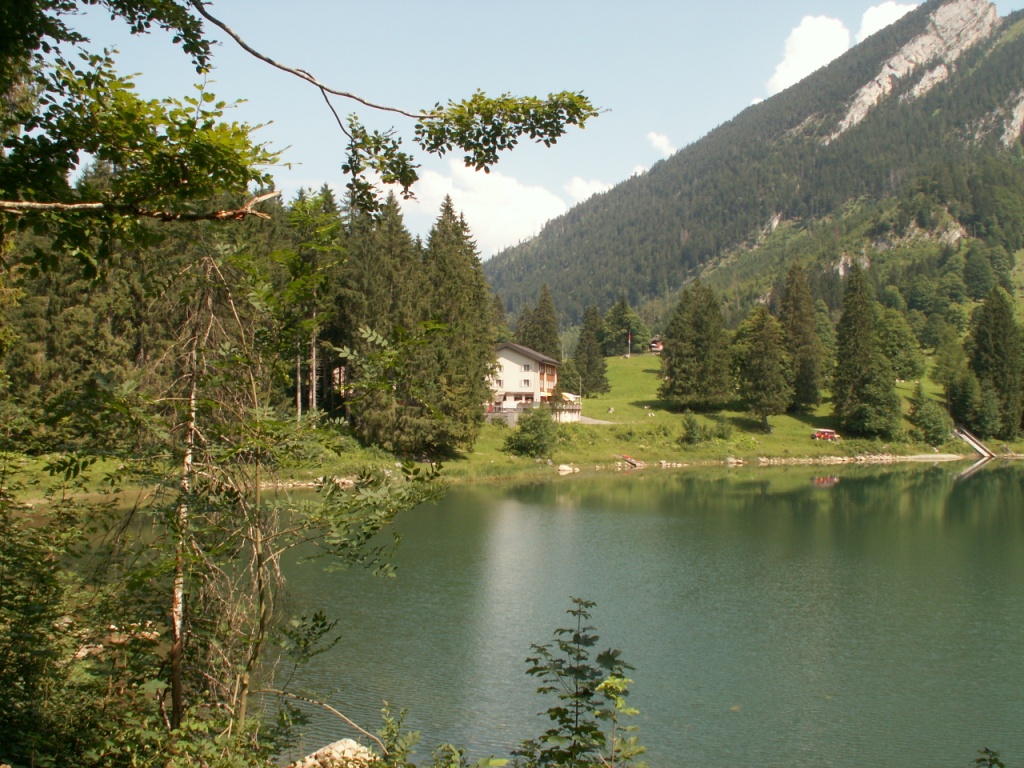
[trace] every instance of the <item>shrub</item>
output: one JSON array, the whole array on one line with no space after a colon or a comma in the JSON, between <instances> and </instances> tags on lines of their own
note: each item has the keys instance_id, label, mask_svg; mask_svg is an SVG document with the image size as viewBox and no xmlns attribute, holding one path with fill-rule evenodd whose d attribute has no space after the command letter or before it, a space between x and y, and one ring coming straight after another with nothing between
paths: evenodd
<instances>
[{"instance_id":1,"label":"shrub","mask_svg":"<svg viewBox=\"0 0 1024 768\"><path fill-rule=\"evenodd\" d=\"M680 438L680 443L684 445L697 445L711 440L714 436L712 428L705 424L692 411L684 411L682 418L682 434Z\"/></svg>"},{"instance_id":2,"label":"shrub","mask_svg":"<svg viewBox=\"0 0 1024 768\"><path fill-rule=\"evenodd\" d=\"M558 426L552 418L549 408L541 406L521 413L517 427L505 438L504 447L506 451L516 455L537 458L550 458L558 437Z\"/></svg>"}]
</instances>

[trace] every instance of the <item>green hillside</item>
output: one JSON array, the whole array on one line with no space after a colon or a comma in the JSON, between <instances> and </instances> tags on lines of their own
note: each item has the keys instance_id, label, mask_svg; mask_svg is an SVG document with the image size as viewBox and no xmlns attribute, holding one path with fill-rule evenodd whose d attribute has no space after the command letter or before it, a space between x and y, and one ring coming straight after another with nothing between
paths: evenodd
<instances>
[{"instance_id":1,"label":"green hillside","mask_svg":"<svg viewBox=\"0 0 1024 768\"><path fill-rule=\"evenodd\" d=\"M1024 88L1022 14L1006 17L994 33L963 54L953 65L948 79L919 98L905 99L925 74L923 66L908 76L855 127L830 140L841 114L859 87L874 78L885 61L922 30L941 3L932 0L792 88L750 108L650 170L588 200L547 225L536 238L499 254L485 264L485 274L512 314L534 301L543 283L558 297L562 324L578 324L587 305L606 309L623 294L634 306L661 299L722 259L744 257L777 222L815 229L855 206L877 217L864 226L877 241L901 234L912 221L931 229L947 217L969 235L1014 252L1024 244L1024 165L1019 136L1004 144L1007 114ZM838 243L819 242L834 260L843 253Z\"/></svg>"}]
</instances>

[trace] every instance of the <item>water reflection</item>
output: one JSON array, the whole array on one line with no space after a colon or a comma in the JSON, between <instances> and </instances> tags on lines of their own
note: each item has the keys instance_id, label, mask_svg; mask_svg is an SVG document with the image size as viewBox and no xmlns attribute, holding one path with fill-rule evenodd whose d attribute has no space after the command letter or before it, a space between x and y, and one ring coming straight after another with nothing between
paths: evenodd
<instances>
[{"instance_id":1,"label":"water reflection","mask_svg":"<svg viewBox=\"0 0 1024 768\"><path fill-rule=\"evenodd\" d=\"M423 755L439 740L471 745L475 754L507 754L519 739L539 733L534 682L523 674L531 642L544 641L563 622L570 594L598 601L595 617L605 644L621 648L636 666L634 695L652 767L729 763L741 766L966 765L981 745L1000 749L1007 764L1024 764L1021 638L1024 625L1024 474L1019 467L989 467L960 481L946 467L843 468L839 483L818 484L812 471L784 468L703 475L655 470L624 476L590 476L505 488L456 488L441 505L418 510L403 519L398 579L381 581L360 573L326 574L305 568L289 575L300 600L347 619L346 641L299 682L309 687L338 689L335 701L364 722L372 721L382 699L411 708L411 724L425 732ZM341 736L330 720L317 720L311 742Z\"/></svg>"}]
</instances>

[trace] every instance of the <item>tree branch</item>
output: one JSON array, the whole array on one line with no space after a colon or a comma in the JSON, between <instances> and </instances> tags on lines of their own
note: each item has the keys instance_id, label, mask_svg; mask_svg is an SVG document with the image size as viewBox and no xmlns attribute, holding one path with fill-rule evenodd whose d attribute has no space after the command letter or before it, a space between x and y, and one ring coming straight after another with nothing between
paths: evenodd
<instances>
[{"instance_id":1,"label":"tree branch","mask_svg":"<svg viewBox=\"0 0 1024 768\"><path fill-rule=\"evenodd\" d=\"M289 698L322 707L338 717L348 725L365 736L371 739L380 747L383 755L388 756L388 750L382 741L376 736L360 727L341 712L322 701L276 689L268 688L252 691L253 694L271 694Z\"/></svg>"},{"instance_id":2,"label":"tree branch","mask_svg":"<svg viewBox=\"0 0 1024 768\"><path fill-rule=\"evenodd\" d=\"M0 201L0 213L22 214L34 212L73 212L101 214L106 213L117 213L140 217L151 218L166 222L184 222L238 220L253 216L263 219L269 219L270 215L253 209L255 205L282 194L281 190L275 190L254 197L238 208L202 213L190 213L154 210L150 210L134 205L100 202L72 203L23 201Z\"/></svg>"},{"instance_id":3,"label":"tree branch","mask_svg":"<svg viewBox=\"0 0 1024 768\"><path fill-rule=\"evenodd\" d=\"M322 83L315 77L306 71L285 65L261 53L252 47L233 30L224 23L210 14L202 0L190 0L190 3L202 17L219 28L231 37L245 51L256 58L280 70L293 75L312 84L323 92L326 98L327 93L352 100L372 109L394 113L416 120L427 119L431 115L422 113L412 113L398 108L377 104L349 92L334 89Z\"/></svg>"}]
</instances>

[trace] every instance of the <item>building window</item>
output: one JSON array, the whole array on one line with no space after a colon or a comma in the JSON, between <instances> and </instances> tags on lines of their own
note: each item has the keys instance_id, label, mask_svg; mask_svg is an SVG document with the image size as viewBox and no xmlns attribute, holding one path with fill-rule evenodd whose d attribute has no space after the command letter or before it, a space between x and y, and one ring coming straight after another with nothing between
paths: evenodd
<instances>
[{"instance_id":1,"label":"building window","mask_svg":"<svg viewBox=\"0 0 1024 768\"><path fill-rule=\"evenodd\" d=\"M525 387L531 387L531 380L529 379L523 379L522 382L522 386Z\"/></svg>"},{"instance_id":2,"label":"building window","mask_svg":"<svg viewBox=\"0 0 1024 768\"><path fill-rule=\"evenodd\" d=\"M531 364L527 363L528 364L523 364L522 368L522 372L531 372Z\"/></svg>"},{"instance_id":3,"label":"building window","mask_svg":"<svg viewBox=\"0 0 1024 768\"><path fill-rule=\"evenodd\" d=\"M500 388L504 388L503 381L504 380L498 379L497 378L496 382L496 386Z\"/></svg>"}]
</instances>

